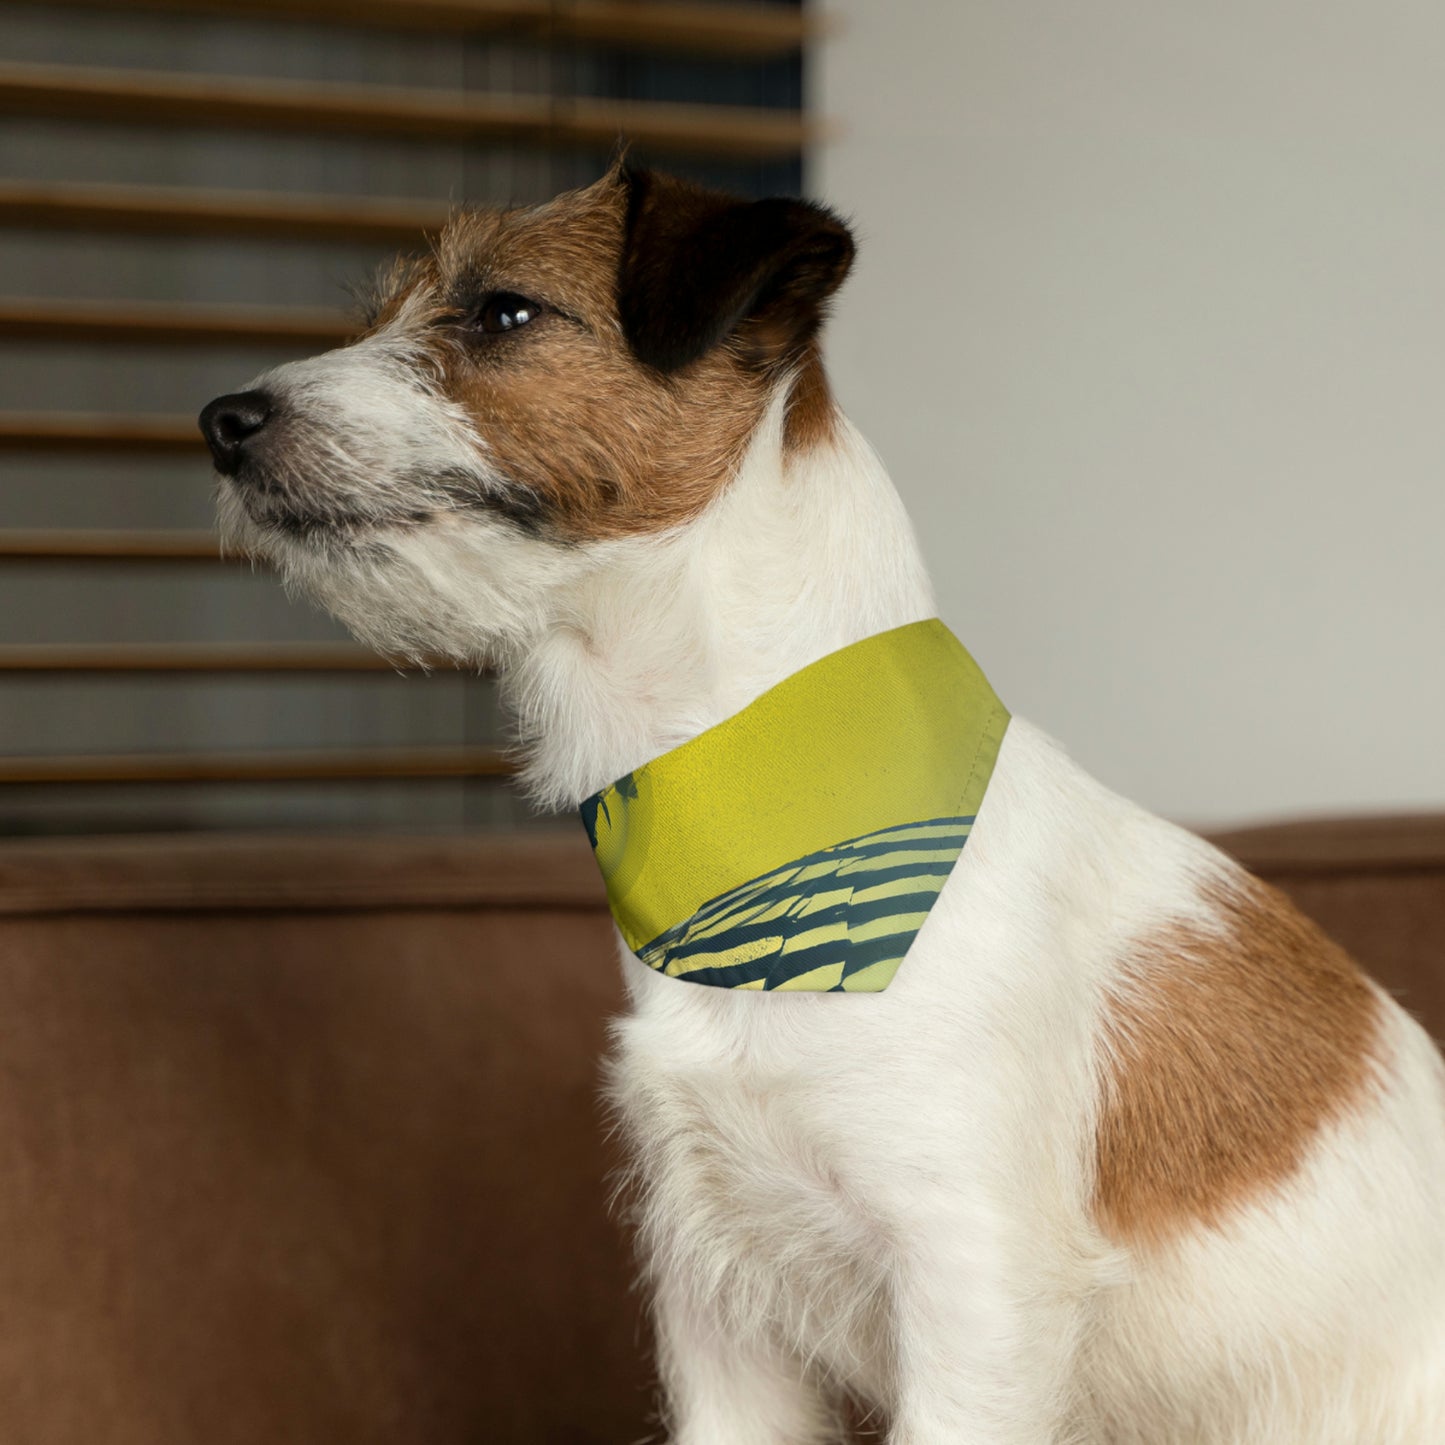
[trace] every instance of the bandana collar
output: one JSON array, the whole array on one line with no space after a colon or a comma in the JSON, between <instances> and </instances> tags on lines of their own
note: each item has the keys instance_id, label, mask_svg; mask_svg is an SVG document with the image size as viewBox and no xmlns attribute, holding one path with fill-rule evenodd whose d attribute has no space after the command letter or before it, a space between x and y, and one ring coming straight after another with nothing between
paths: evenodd
<instances>
[{"instance_id":1,"label":"bandana collar","mask_svg":"<svg viewBox=\"0 0 1445 1445\"><path fill-rule=\"evenodd\" d=\"M642 962L664 974L693 983L739 989L876 992L890 984L969 836L1010 718L972 658L939 620L931 619L872 636L812 663L766 692L737 714L631 773L582 803L581 812L621 935Z\"/></svg>"}]
</instances>

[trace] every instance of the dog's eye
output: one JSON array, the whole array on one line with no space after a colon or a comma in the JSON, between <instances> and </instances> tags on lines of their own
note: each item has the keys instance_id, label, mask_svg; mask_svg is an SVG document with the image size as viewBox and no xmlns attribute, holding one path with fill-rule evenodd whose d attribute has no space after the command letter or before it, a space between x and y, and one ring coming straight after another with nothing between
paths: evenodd
<instances>
[{"instance_id":1,"label":"dog's eye","mask_svg":"<svg viewBox=\"0 0 1445 1445\"><path fill-rule=\"evenodd\" d=\"M489 296L475 315L474 326L485 334L498 334L514 330L536 319L542 309L540 304L520 294L508 292L498 292Z\"/></svg>"}]
</instances>

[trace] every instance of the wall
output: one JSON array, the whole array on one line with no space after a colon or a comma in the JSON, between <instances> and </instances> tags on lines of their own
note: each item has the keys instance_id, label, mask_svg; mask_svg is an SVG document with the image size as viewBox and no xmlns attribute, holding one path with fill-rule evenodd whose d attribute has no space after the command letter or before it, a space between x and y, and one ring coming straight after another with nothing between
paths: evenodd
<instances>
[{"instance_id":1,"label":"wall","mask_svg":"<svg viewBox=\"0 0 1445 1445\"><path fill-rule=\"evenodd\" d=\"M829 352L838 394L884 456L913 511L938 582L942 613L981 660L1012 707L1057 734L1091 772L1157 810L1199 824L1319 811L1445 807L1445 565L1445 11L1425 4L1153 3L999 0L946 6L921 0L830 0L840 28L812 72L813 103L843 123L844 138L818 155L809 188L854 218L862 255L831 326Z\"/></svg>"}]
</instances>

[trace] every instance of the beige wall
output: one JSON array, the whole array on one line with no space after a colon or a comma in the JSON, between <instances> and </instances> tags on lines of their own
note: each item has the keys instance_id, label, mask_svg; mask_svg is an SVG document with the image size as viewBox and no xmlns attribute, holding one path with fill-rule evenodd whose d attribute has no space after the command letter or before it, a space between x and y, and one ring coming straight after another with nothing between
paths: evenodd
<instances>
[{"instance_id":1,"label":"beige wall","mask_svg":"<svg viewBox=\"0 0 1445 1445\"><path fill-rule=\"evenodd\" d=\"M1166 814L1199 823L1328 810L1445 807L1445 9L1431 4L1179 3L1053 0L829 0L843 27L814 70L814 102L846 127L845 139L820 153L809 187L854 218L863 252L829 333L834 380L846 407L882 452L913 511L939 585L942 613L984 663L1011 707L1051 730L1101 779Z\"/></svg>"}]
</instances>

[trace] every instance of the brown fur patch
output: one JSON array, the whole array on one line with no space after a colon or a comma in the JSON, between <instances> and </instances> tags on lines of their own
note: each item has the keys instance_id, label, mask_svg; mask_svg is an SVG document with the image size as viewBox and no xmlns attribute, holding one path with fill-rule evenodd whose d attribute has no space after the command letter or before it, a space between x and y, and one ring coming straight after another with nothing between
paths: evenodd
<instances>
[{"instance_id":1,"label":"brown fur patch","mask_svg":"<svg viewBox=\"0 0 1445 1445\"><path fill-rule=\"evenodd\" d=\"M724 341L681 370L666 375L639 360L627 343L618 315L618 280L627 223L628 192L619 170L594 185L534 209L460 212L441 236L434 258L405 272L379 306L378 321L412 335L431 355L444 392L466 410L485 444L487 460L516 493L511 513L569 541L611 538L671 528L695 517L729 482L763 413L776 373L754 364L742 337ZM832 405L815 347L809 347L788 415L788 444L816 443L831 425ZM487 295L511 291L543 304L537 320L504 335L480 336L467 332L466 317Z\"/></svg>"},{"instance_id":2,"label":"brown fur patch","mask_svg":"<svg viewBox=\"0 0 1445 1445\"><path fill-rule=\"evenodd\" d=\"M837 418L837 410L816 343L810 343L799 367L787 405L784 440L786 449L796 452L806 451L833 440Z\"/></svg>"},{"instance_id":3,"label":"brown fur patch","mask_svg":"<svg viewBox=\"0 0 1445 1445\"><path fill-rule=\"evenodd\" d=\"M1297 1170L1322 1126L1343 1116L1363 1099L1371 1079L1380 1021L1380 1002L1354 963L1275 890L1241 873L1237 883L1214 896L1219 931L1180 922L1135 946L1131 982L1118 990L1105 1023L1108 1055L1097 1135L1095 1213L1108 1233L1133 1243L1159 1243L1191 1224L1221 1225L1230 1210L1282 1184Z\"/></svg>"}]
</instances>

